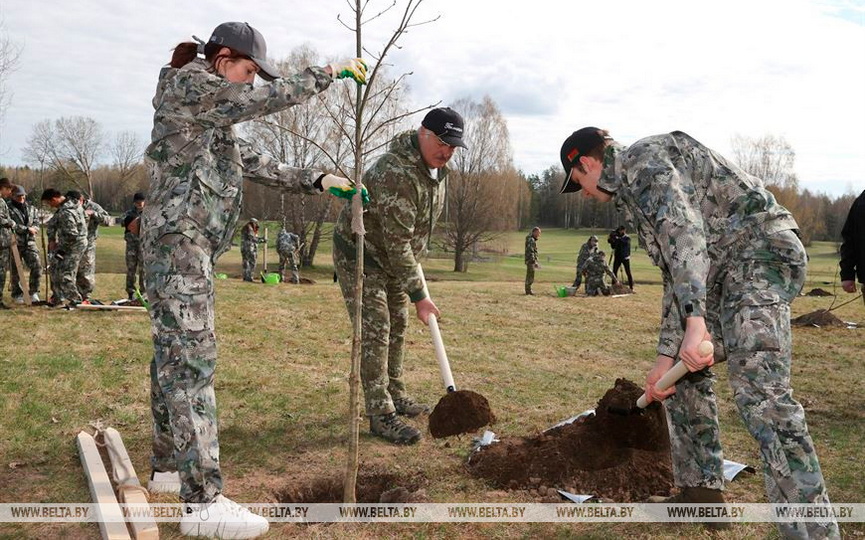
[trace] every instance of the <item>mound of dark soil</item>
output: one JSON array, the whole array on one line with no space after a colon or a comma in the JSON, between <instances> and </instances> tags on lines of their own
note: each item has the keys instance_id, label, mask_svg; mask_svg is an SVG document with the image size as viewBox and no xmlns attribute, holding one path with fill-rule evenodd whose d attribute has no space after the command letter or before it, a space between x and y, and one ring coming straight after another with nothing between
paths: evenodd
<instances>
[{"instance_id":1,"label":"mound of dark soil","mask_svg":"<svg viewBox=\"0 0 865 540\"><path fill-rule=\"evenodd\" d=\"M658 404L653 404L641 413L625 415L612 413L608 409L631 409L643 390L626 379L619 379L598 403L595 416L541 433L535 437L502 438L501 442L480 448L470 458L468 466L471 473L486 479L499 488L531 490L544 486L575 489L577 493L591 494L619 502L639 502L653 495L668 495L673 487L669 438L664 412Z\"/></svg>"},{"instance_id":2,"label":"mound of dark soil","mask_svg":"<svg viewBox=\"0 0 865 540\"><path fill-rule=\"evenodd\" d=\"M822 297L829 296L834 296L833 294L821 288L814 288L804 296Z\"/></svg>"},{"instance_id":3,"label":"mound of dark soil","mask_svg":"<svg viewBox=\"0 0 865 540\"><path fill-rule=\"evenodd\" d=\"M422 482L425 482L422 474L415 474L408 478L392 472L386 472L377 468L360 468L356 482L356 503L409 503L424 502L427 498ZM306 484L293 482L283 488L276 491L275 496L279 503L338 503L344 501L344 476L332 476L318 479Z\"/></svg>"},{"instance_id":4,"label":"mound of dark soil","mask_svg":"<svg viewBox=\"0 0 865 540\"><path fill-rule=\"evenodd\" d=\"M840 327L846 327L847 324L827 310L822 309L799 316L790 320L793 326L818 327L825 327L829 326Z\"/></svg>"},{"instance_id":5,"label":"mound of dark soil","mask_svg":"<svg viewBox=\"0 0 865 540\"><path fill-rule=\"evenodd\" d=\"M443 396L433 410L429 417L429 431L434 438L441 438L466 433L471 433L486 425L493 424L496 419L494 414L491 410L488 400L483 396L470 390L456 390Z\"/></svg>"},{"instance_id":6,"label":"mound of dark soil","mask_svg":"<svg viewBox=\"0 0 865 540\"><path fill-rule=\"evenodd\" d=\"M611 285L611 294L616 295L633 294L633 291L626 285L620 282L621 283L616 283Z\"/></svg>"}]
</instances>

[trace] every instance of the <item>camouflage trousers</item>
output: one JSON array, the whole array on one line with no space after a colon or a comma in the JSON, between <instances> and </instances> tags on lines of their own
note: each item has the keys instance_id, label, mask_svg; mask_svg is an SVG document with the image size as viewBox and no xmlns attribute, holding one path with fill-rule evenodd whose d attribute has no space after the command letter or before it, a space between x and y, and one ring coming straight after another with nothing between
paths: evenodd
<instances>
[{"instance_id":1,"label":"camouflage trousers","mask_svg":"<svg viewBox=\"0 0 865 540\"><path fill-rule=\"evenodd\" d=\"M793 397L790 379L792 343L790 323L790 304L805 283L806 253L793 231L783 231L769 236L758 234L730 250L734 258L712 285L707 298L709 330L717 345L723 345L730 382L737 407L749 432L758 443L764 464L764 475L769 503L829 503L824 480L802 407ZM676 393L664 402L669 422L675 482L679 487L702 487L721 489L724 484L716 398L713 389L714 377L709 369L686 376L676 384ZM840 537L835 520L822 523L778 523L779 530L785 538L809 538Z\"/></svg>"},{"instance_id":2,"label":"camouflage trousers","mask_svg":"<svg viewBox=\"0 0 865 540\"><path fill-rule=\"evenodd\" d=\"M88 243L81 260L78 271L76 282L80 295L85 299L89 298L93 291L95 286L95 275L96 249L95 240Z\"/></svg>"},{"instance_id":3,"label":"camouflage trousers","mask_svg":"<svg viewBox=\"0 0 865 540\"><path fill-rule=\"evenodd\" d=\"M583 278L583 273L578 271L577 271L575 279L572 285L573 287L577 288L581 285Z\"/></svg>"},{"instance_id":4,"label":"camouflage trousers","mask_svg":"<svg viewBox=\"0 0 865 540\"><path fill-rule=\"evenodd\" d=\"M585 291L588 296L596 296L600 294L606 296L610 295L611 291L610 287L605 283L603 274L600 276L595 276L587 275L586 280Z\"/></svg>"},{"instance_id":5,"label":"camouflage trousers","mask_svg":"<svg viewBox=\"0 0 865 540\"><path fill-rule=\"evenodd\" d=\"M179 471L181 483L180 498L186 502L208 502L222 491L222 479L220 469L216 403L213 383L217 354L214 324L214 300L213 271L210 248L179 234L169 234L143 244L146 291L150 307L154 354L150 367L151 383L151 408L153 420L152 467L158 471Z\"/></svg>"},{"instance_id":6,"label":"camouflage trousers","mask_svg":"<svg viewBox=\"0 0 865 540\"><path fill-rule=\"evenodd\" d=\"M406 331L408 323L408 295L380 269L365 265L362 300L362 344L360 373L367 415L381 415L395 412L394 400L407 396L403 377L403 367ZM346 257L339 249L334 249L334 266L350 318L354 323L355 309L355 261Z\"/></svg>"},{"instance_id":7,"label":"camouflage trousers","mask_svg":"<svg viewBox=\"0 0 865 540\"><path fill-rule=\"evenodd\" d=\"M11 250L9 246L0 246L0 302L2 302L6 281L7 269L10 265L11 255Z\"/></svg>"},{"instance_id":8,"label":"camouflage trousers","mask_svg":"<svg viewBox=\"0 0 865 540\"><path fill-rule=\"evenodd\" d=\"M242 261L243 279L245 281L253 281L253 272L256 266L257 250L241 248Z\"/></svg>"},{"instance_id":9,"label":"camouflage trousers","mask_svg":"<svg viewBox=\"0 0 865 540\"><path fill-rule=\"evenodd\" d=\"M80 243L70 246L64 246L55 251L53 263L54 269L54 290L57 301L79 302L83 301L76 283L79 265L86 248L86 239Z\"/></svg>"},{"instance_id":10,"label":"camouflage trousers","mask_svg":"<svg viewBox=\"0 0 865 540\"><path fill-rule=\"evenodd\" d=\"M134 294L137 288L144 291L145 284L142 245L140 239L132 240L126 239L125 261L127 270L126 275L126 289L127 295L131 298ZM136 275L138 279L138 286L136 286Z\"/></svg>"},{"instance_id":11,"label":"camouflage trousers","mask_svg":"<svg viewBox=\"0 0 865 540\"><path fill-rule=\"evenodd\" d=\"M532 293L532 285L535 279L535 264L526 264L525 290L525 293L528 294Z\"/></svg>"},{"instance_id":12,"label":"camouflage trousers","mask_svg":"<svg viewBox=\"0 0 865 540\"><path fill-rule=\"evenodd\" d=\"M22 260L23 265L29 270L29 277L28 290L27 294L31 295L39 292L42 273L42 262L35 244L31 243L24 245L18 244L18 250ZM17 266L10 260L10 277L13 297L20 297L25 294L20 285L20 280L18 274ZM10 247L10 259L12 258Z\"/></svg>"},{"instance_id":13,"label":"camouflage trousers","mask_svg":"<svg viewBox=\"0 0 865 540\"><path fill-rule=\"evenodd\" d=\"M285 255L280 253L279 272L282 282L299 283L299 277L298 266L296 258L293 254ZM291 271L291 278L287 280L286 277L286 267Z\"/></svg>"}]
</instances>

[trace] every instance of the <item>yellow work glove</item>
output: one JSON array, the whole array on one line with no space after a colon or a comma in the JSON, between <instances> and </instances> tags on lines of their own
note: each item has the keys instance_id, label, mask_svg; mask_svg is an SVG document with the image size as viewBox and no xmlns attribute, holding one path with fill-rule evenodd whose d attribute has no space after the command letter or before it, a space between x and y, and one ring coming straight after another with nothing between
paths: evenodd
<instances>
[{"instance_id":1,"label":"yellow work glove","mask_svg":"<svg viewBox=\"0 0 865 540\"><path fill-rule=\"evenodd\" d=\"M366 84L367 80L367 75L368 65L362 58L351 58L329 64L333 79L351 78L359 84Z\"/></svg>"},{"instance_id":2,"label":"yellow work glove","mask_svg":"<svg viewBox=\"0 0 865 540\"><path fill-rule=\"evenodd\" d=\"M318 178L314 184L320 191L328 191L334 196L350 200L356 194L357 190L355 185L351 180L330 174L323 174ZM364 206L369 203L369 196L365 187L361 188L361 199Z\"/></svg>"}]
</instances>

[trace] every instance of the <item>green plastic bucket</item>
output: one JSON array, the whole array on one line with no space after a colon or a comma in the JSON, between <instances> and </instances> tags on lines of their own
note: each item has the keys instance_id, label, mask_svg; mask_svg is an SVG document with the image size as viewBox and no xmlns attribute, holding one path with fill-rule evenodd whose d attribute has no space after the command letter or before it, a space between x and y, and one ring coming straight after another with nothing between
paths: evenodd
<instances>
[{"instance_id":1,"label":"green plastic bucket","mask_svg":"<svg viewBox=\"0 0 865 540\"><path fill-rule=\"evenodd\" d=\"M216 279L227 279L228 277L228 275L224 273L216 273L215 276Z\"/></svg>"},{"instance_id":2,"label":"green plastic bucket","mask_svg":"<svg viewBox=\"0 0 865 540\"><path fill-rule=\"evenodd\" d=\"M278 273L267 273L264 277L264 283L267 284L278 284L280 281L280 274Z\"/></svg>"},{"instance_id":3,"label":"green plastic bucket","mask_svg":"<svg viewBox=\"0 0 865 540\"><path fill-rule=\"evenodd\" d=\"M566 297L567 295L567 288L564 286L555 286L555 289L558 297Z\"/></svg>"}]
</instances>

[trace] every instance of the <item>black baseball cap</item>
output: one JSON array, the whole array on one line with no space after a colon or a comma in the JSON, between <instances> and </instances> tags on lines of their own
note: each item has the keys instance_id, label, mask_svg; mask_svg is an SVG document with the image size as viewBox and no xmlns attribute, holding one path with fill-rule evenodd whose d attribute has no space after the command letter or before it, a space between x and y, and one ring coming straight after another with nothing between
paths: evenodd
<instances>
[{"instance_id":1,"label":"black baseball cap","mask_svg":"<svg viewBox=\"0 0 865 540\"><path fill-rule=\"evenodd\" d=\"M422 122L422 126L431 131L444 142L452 146L456 146L468 148L463 141L464 125L464 121L460 114L450 108L445 107L430 110L424 118Z\"/></svg>"},{"instance_id":2,"label":"black baseball cap","mask_svg":"<svg viewBox=\"0 0 865 540\"><path fill-rule=\"evenodd\" d=\"M570 177L571 170L580 157L586 155L600 145L604 144L605 137L601 133L601 129L594 127L585 127L572 133L564 142L560 151L560 158L565 174L565 180L560 192L561 194L579 191L582 187L578 182L574 182Z\"/></svg>"},{"instance_id":3,"label":"black baseball cap","mask_svg":"<svg viewBox=\"0 0 865 540\"><path fill-rule=\"evenodd\" d=\"M143 193L139 192L135 192L133 196L133 202L144 201L146 201L146 197Z\"/></svg>"},{"instance_id":4,"label":"black baseball cap","mask_svg":"<svg viewBox=\"0 0 865 540\"><path fill-rule=\"evenodd\" d=\"M248 57L256 63L260 70L259 75L267 81L272 81L280 76L279 72L267 59L266 43L262 34L247 23L235 22L225 22L216 27L208 41L208 45L213 44L230 48Z\"/></svg>"}]
</instances>

